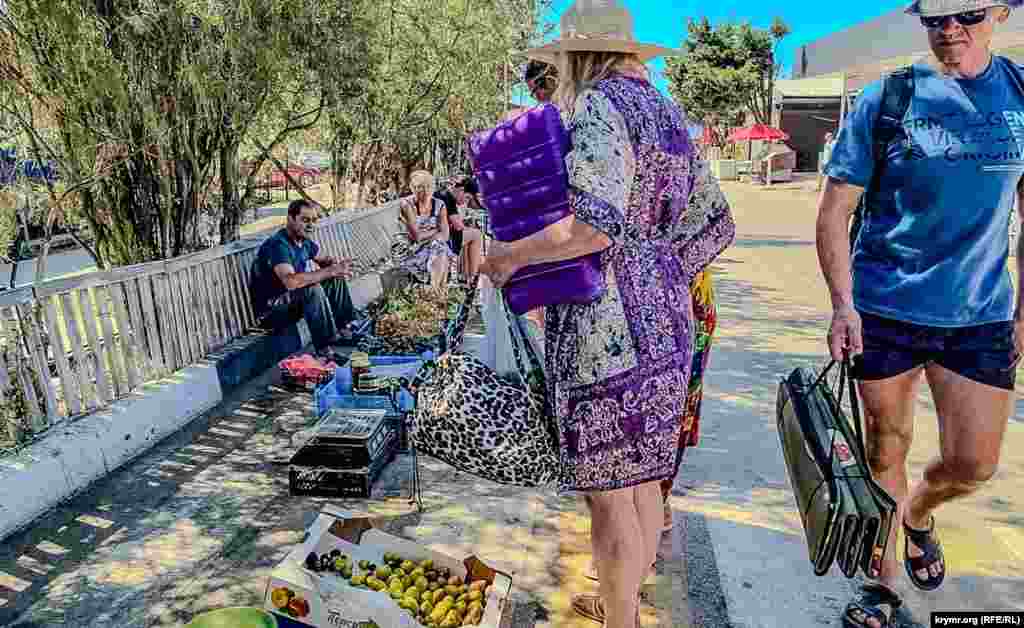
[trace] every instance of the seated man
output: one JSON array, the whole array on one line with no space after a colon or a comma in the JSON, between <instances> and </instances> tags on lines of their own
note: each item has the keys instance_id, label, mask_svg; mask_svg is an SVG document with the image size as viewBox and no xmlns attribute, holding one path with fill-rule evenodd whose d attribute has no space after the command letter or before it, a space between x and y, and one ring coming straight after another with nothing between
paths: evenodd
<instances>
[{"instance_id":1,"label":"seated man","mask_svg":"<svg viewBox=\"0 0 1024 628\"><path fill-rule=\"evenodd\" d=\"M351 277L351 262L320 255L320 246L311 239L318 219L318 210L306 200L300 198L289 205L286 226L264 242L259 249L252 271L250 291L255 315L259 326L264 329L278 331L302 319L307 322L318 357L334 359L329 346L348 342L344 332L356 315L345 278Z\"/></svg>"}]
</instances>

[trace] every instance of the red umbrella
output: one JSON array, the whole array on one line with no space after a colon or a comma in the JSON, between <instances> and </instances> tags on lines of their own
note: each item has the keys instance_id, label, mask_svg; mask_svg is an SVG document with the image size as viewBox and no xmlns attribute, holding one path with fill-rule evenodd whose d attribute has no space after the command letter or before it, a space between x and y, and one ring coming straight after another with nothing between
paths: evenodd
<instances>
[{"instance_id":1,"label":"red umbrella","mask_svg":"<svg viewBox=\"0 0 1024 628\"><path fill-rule=\"evenodd\" d=\"M702 133L701 137L696 140L699 144L707 145L711 145L715 143L715 139L713 129L709 126L705 126Z\"/></svg>"},{"instance_id":2,"label":"red umbrella","mask_svg":"<svg viewBox=\"0 0 1024 628\"><path fill-rule=\"evenodd\" d=\"M733 131L728 138L730 141L747 140L789 140L788 134L776 128L761 124L755 124L749 127L740 128Z\"/></svg>"}]
</instances>

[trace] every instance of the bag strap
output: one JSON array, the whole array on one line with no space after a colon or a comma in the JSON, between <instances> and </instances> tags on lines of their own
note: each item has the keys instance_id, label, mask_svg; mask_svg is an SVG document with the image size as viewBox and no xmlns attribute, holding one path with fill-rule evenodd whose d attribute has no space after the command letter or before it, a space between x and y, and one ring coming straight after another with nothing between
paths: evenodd
<instances>
[{"instance_id":1,"label":"bag strap","mask_svg":"<svg viewBox=\"0 0 1024 628\"><path fill-rule=\"evenodd\" d=\"M842 363L840 374L840 386L846 385L850 396L851 416L854 424L857 443L861 453L862 459L867 460L866 453L866 442L864 437L858 396L853 378L850 374L852 367L850 359L847 356Z\"/></svg>"},{"instance_id":2,"label":"bag strap","mask_svg":"<svg viewBox=\"0 0 1024 628\"><path fill-rule=\"evenodd\" d=\"M538 372L543 373L543 367L540 360L535 351L526 331L523 327L521 319L513 314L507 304L503 292L499 290L499 295L506 317L512 342L513 350L518 370L524 384L529 386L531 372ZM529 369L523 362L521 347L526 352Z\"/></svg>"},{"instance_id":3,"label":"bag strap","mask_svg":"<svg viewBox=\"0 0 1024 628\"><path fill-rule=\"evenodd\" d=\"M840 363L839 388L837 398L837 403L841 409L843 395L846 390L850 396L851 416L854 423L857 446L863 460L867 460L866 453L866 443L863 432L859 400L853 377L849 374L852 369L852 361L847 354ZM810 389L813 389L820 385L838 361L834 360L827 365Z\"/></svg>"},{"instance_id":4,"label":"bag strap","mask_svg":"<svg viewBox=\"0 0 1024 628\"><path fill-rule=\"evenodd\" d=\"M880 111L873 128L872 156L874 164L871 180L861 197L851 225L850 236L851 252L862 225L864 215L868 210L873 197L877 192L877 188L886 164L889 147L902 131L903 118L908 110L915 86L914 66L907 66L893 72L884 79L882 89L882 101Z\"/></svg>"},{"instance_id":5,"label":"bag strap","mask_svg":"<svg viewBox=\"0 0 1024 628\"><path fill-rule=\"evenodd\" d=\"M456 314L454 320L447 321L446 328L441 335L441 345L438 350L440 354L448 352L454 353L459 351L463 344L470 313L473 309L480 279L478 275L471 279L468 284L465 297Z\"/></svg>"},{"instance_id":6,"label":"bag strap","mask_svg":"<svg viewBox=\"0 0 1024 628\"><path fill-rule=\"evenodd\" d=\"M542 420L552 447L555 451L560 451L560 432L556 417L546 385L546 376L541 362L535 351L527 333L523 328L522 317L514 316L508 306L503 294L499 291L508 322L517 366L524 385L531 391L531 374L536 373L540 379L541 397L543 401L542 408ZM527 373L522 362L522 358L519 347L520 342L524 346L532 371Z\"/></svg>"}]
</instances>

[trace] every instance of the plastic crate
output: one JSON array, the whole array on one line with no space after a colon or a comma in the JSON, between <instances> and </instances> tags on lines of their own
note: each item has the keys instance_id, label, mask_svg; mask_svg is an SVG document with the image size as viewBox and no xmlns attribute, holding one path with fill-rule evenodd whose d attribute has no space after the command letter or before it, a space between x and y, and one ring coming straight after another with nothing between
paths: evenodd
<instances>
[{"instance_id":1,"label":"plastic crate","mask_svg":"<svg viewBox=\"0 0 1024 628\"><path fill-rule=\"evenodd\" d=\"M386 371L387 367L397 367L417 365L423 363L424 357L413 355L404 356L370 356L370 368L382 367L386 370L380 374L386 377L392 375ZM351 368L349 364L336 368L332 382L331 382L337 394L348 395L353 394Z\"/></svg>"},{"instance_id":2,"label":"plastic crate","mask_svg":"<svg viewBox=\"0 0 1024 628\"><path fill-rule=\"evenodd\" d=\"M333 383L329 383L316 389L315 396L318 418L322 418L330 411L336 409L381 410L387 412L387 418L398 435L398 451L403 452L409 451L408 432L406 428L406 414L413 408L396 409L389 396L340 394L334 388Z\"/></svg>"},{"instance_id":3,"label":"plastic crate","mask_svg":"<svg viewBox=\"0 0 1024 628\"><path fill-rule=\"evenodd\" d=\"M316 389L315 398L318 417L323 417L329 410L339 408L347 408L365 410L379 409L384 410L391 414L397 414L399 410L395 409L388 396L364 395L356 395L338 392L333 382L329 382Z\"/></svg>"},{"instance_id":4,"label":"plastic crate","mask_svg":"<svg viewBox=\"0 0 1024 628\"><path fill-rule=\"evenodd\" d=\"M328 385L332 382L336 373L327 372L317 378L300 377L296 377L283 368L280 373L281 377L281 386L287 389L295 391L312 392L321 386Z\"/></svg>"}]
</instances>

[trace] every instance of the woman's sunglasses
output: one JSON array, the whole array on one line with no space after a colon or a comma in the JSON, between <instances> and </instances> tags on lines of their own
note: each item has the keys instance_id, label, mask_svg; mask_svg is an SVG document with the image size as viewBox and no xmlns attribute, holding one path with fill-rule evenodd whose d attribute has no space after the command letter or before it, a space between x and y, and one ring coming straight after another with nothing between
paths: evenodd
<instances>
[{"instance_id":1,"label":"woman's sunglasses","mask_svg":"<svg viewBox=\"0 0 1024 628\"><path fill-rule=\"evenodd\" d=\"M985 21L988 14L987 9L980 9L978 10L963 12L952 15L920 17L921 23L927 28L932 29L941 28L946 19L952 17L960 26L975 26Z\"/></svg>"}]
</instances>

